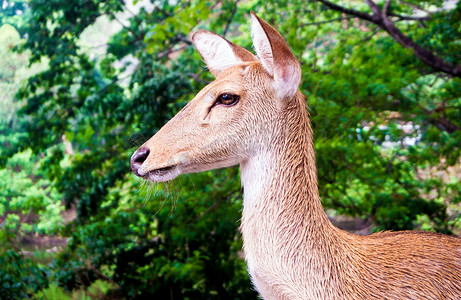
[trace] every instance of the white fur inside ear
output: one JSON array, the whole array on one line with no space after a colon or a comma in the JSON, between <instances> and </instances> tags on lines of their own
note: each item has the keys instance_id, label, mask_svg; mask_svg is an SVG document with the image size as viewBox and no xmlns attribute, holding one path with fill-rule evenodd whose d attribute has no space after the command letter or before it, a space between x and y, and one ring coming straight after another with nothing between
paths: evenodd
<instances>
[{"instance_id":1,"label":"white fur inside ear","mask_svg":"<svg viewBox=\"0 0 461 300\"><path fill-rule=\"evenodd\" d=\"M298 62L284 39L276 30L252 13L252 37L255 50L263 66L269 74L273 76L274 80L274 86L280 98L293 97L297 92L301 77L301 70Z\"/></svg>"},{"instance_id":2,"label":"white fur inside ear","mask_svg":"<svg viewBox=\"0 0 461 300\"><path fill-rule=\"evenodd\" d=\"M230 67L242 62L242 60L235 55L231 47L227 41L219 36L215 34L208 32L199 32L194 35L194 44L212 73L218 73Z\"/></svg>"},{"instance_id":3,"label":"white fur inside ear","mask_svg":"<svg viewBox=\"0 0 461 300\"><path fill-rule=\"evenodd\" d=\"M274 76L275 81L274 82L275 86L274 87L277 91L280 98L287 97L291 97L295 95L298 89L301 79L301 70L298 65L287 65L283 68L276 68Z\"/></svg>"},{"instance_id":4,"label":"white fur inside ear","mask_svg":"<svg viewBox=\"0 0 461 300\"><path fill-rule=\"evenodd\" d=\"M264 30L255 16L251 15L252 19L251 32L254 48L257 55L263 66L270 75L274 75L274 66L273 55L271 45L269 40Z\"/></svg>"}]
</instances>

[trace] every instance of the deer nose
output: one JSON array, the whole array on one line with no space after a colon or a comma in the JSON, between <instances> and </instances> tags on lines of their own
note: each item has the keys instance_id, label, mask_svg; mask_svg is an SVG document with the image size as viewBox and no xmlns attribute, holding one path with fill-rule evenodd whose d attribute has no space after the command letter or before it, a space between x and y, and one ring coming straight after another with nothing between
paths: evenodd
<instances>
[{"instance_id":1,"label":"deer nose","mask_svg":"<svg viewBox=\"0 0 461 300\"><path fill-rule=\"evenodd\" d=\"M131 168L134 174L140 177L142 177L139 173L138 171L140 167L141 167L143 163L147 158L150 152L149 148L145 147L140 147L133 155L131 158Z\"/></svg>"}]
</instances>

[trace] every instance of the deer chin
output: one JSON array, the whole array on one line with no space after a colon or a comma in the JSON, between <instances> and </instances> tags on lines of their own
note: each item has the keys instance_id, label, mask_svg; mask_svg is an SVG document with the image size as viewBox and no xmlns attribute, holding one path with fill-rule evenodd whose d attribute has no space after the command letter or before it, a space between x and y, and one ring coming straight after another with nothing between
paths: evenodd
<instances>
[{"instance_id":1,"label":"deer chin","mask_svg":"<svg viewBox=\"0 0 461 300\"><path fill-rule=\"evenodd\" d=\"M163 182L171 180L175 178L182 173L181 172L179 166L180 165L175 164L177 165L172 165L156 169L151 170L142 176L144 178L143 179L154 182Z\"/></svg>"}]
</instances>

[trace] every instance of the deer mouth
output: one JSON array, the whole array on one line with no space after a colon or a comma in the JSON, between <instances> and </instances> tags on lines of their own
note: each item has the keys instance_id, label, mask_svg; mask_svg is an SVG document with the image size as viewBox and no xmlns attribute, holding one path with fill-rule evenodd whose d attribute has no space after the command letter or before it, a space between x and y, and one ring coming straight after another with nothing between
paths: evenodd
<instances>
[{"instance_id":1,"label":"deer mouth","mask_svg":"<svg viewBox=\"0 0 461 300\"><path fill-rule=\"evenodd\" d=\"M160 168L155 169L148 172L143 176L142 175L143 179L150 181L157 182L161 182L171 180L178 176L180 173L178 166L179 165L170 165L172 166L168 166Z\"/></svg>"}]
</instances>

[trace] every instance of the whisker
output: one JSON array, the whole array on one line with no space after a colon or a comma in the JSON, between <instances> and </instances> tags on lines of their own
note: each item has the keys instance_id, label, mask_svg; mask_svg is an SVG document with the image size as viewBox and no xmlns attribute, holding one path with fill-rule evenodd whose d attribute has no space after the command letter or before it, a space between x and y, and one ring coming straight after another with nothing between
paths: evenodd
<instances>
[{"instance_id":1,"label":"whisker","mask_svg":"<svg viewBox=\"0 0 461 300\"><path fill-rule=\"evenodd\" d=\"M186 174L190 181L193 187L194 192L198 191L197 190L192 178L188 172L187 174Z\"/></svg>"},{"instance_id":2,"label":"whisker","mask_svg":"<svg viewBox=\"0 0 461 300\"><path fill-rule=\"evenodd\" d=\"M166 201L166 197L164 197L160 191L160 183L158 183L155 185L157 189L156 190L155 197L161 198L160 203L160 205L156 212L153 216L156 217L162 209ZM166 185L167 184L163 184L164 188ZM168 188L167 189L168 191Z\"/></svg>"},{"instance_id":3,"label":"whisker","mask_svg":"<svg viewBox=\"0 0 461 300\"><path fill-rule=\"evenodd\" d=\"M136 146L138 147L142 145L147 139L143 134L132 134L128 139L130 148Z\"/></svg>"}]
</instances>

